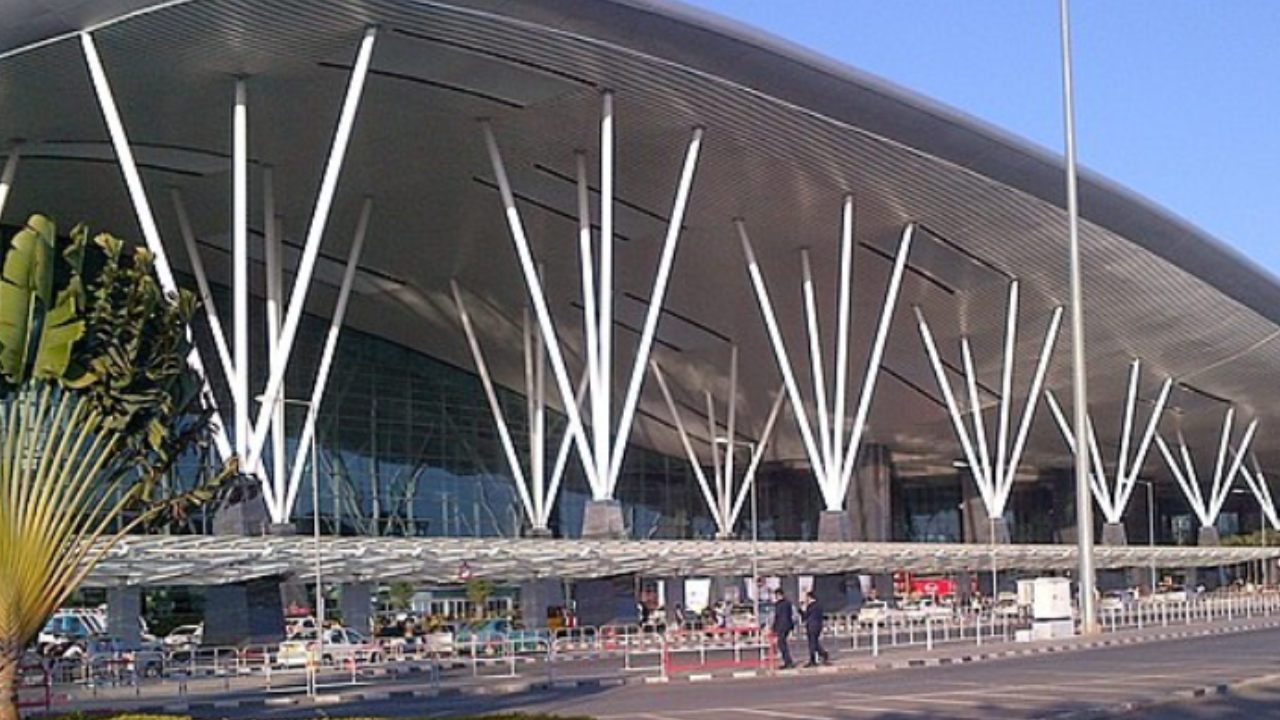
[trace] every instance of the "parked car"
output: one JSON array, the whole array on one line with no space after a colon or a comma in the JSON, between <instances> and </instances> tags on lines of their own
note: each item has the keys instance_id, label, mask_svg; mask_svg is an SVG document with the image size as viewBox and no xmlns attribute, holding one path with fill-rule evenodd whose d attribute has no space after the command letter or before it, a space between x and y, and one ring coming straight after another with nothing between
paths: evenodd
<instances>
[{"instance_id":1,"label":"parked car","mask_svg":"<svg viewBox=\"0 0 1280 720\"><path fill-rule=\"evenodd\" d=\"M497 618L459 625L453 633L453 647L460 654L476 654L495 655L505 653L508 647L515 653L525 653L548 652L550 647L550 638L545 633L517 628L509 619Z\"/></svg>"},{"instance_id":2,"label":"parked car","mask_svg":"<svg viewBox=\"0 0 1280 720\"><path fill-rule=\"evenodd\" d=\"M109 637L94 637L71 643L55 661L55 669L62 673L74 672L94 678L121 679L125 677L144 677L153 678L162 676L165 668L165 652L153 643L131 646L118 639Z\"/></svg>"},{"instance_id":3,"label":"parked car","mask_svg":"<svg viewBox=\"0 0 1280 720\"><path fill-rule=\"evenodd\" d=\"M86 609L59 609L51 616L38 634L37 644L41 650L47 654L55 654L48 651L50 645L64 651L73 643L107 635L107 623L106 614L98 610Z\"/></svg>"},{"instance_id":4,"label":"parked car","mask_svg":"<svg viewBox=\"0 0 1280 720\"><path fill-rule=\"evenodd\" d=\"M375 637L384 645L389 655L451 655L455 648L455 634L452 626L443 626L431 631L421 631L415 627L408 635L402 628L395 625L388 625L379 630Z\"/></svg>"},{"instance_id":5,"label":"parked car","mask_svg":"<svg viewBox=\"0 0 1280 720\"><path fill-rule=\"evenodd\" d=\"M184 625L174 628L163 640L164 647L169 651L186 650L193 648L201 644L203 637L203 624Z\"/></svg>"},{"instance_id":6,"label":"parked car","mask_svg":"<svg viewBox=\"0 0 1280 720\"><path fill-rule=\"evenodd\" d=\"M314 617L306 616L302 617L294 617L286 618L285 623L286 638L292 638L298 635L315 637L313 636L317 628L317 623Z\"/></svg>"},{"instance_id":7,"label":"parked car","mask_svg":"<svg viewBox=\"0 0 1280 720\"><path fill-rule=\"evenodd\" d=\"M1189 590L1187 586L1174 586L1158 588L1156 592L1152 597L1152 602L1186 602L1194 595L1194 590Z\"/></svg>"},{"instance_id":8,"label":"parked car","mask_svg":"<svg viewBox=\"0 0 1280 720\"><path fill-rule=\"evenodd\" d=\"M877 600L866 600L858 611L857 622L861 625L885 625L891 622L896 615L897 611L885 601Z\"/></svg>"},{"instance_id":9,"label":"parked car","mask_svg":"<svg viewBox=\"0 0 1280 720\"><path fill-rule=\"evenodd\" d=\"M288 667L302 667L307 665L309 657L314 653L315 660L322 664L344 663L349 661L377 663L385 658L386 652L382 643L375 639L369 639L358 632L348 628L336 627L323 630L320 637L301 637L306 633L302 631L297 632L294 638L281 642L277 654L277 664Z\"/></svg>"},{"instance_id":10,"label":"parked car","mask_svg":"<svg viewBox=\"0 0 1280 720\"><path fill-rule=\"evenodd\" d=\"M920 600L903 604L900 613L906 620L923 621L928 619L937 620L949 618L953 615L952 609L941 605L930 598L925 598Z\"/></svg>"}]
</instances>

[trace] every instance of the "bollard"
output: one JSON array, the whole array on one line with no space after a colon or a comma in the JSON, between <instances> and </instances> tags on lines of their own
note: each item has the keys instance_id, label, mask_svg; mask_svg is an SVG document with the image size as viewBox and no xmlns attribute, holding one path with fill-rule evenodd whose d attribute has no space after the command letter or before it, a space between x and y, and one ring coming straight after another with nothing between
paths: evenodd
<instances>
[{"instance_id":1,"label":"bollard","mask_svg":"<svg viewBox=\"0 0 1280 720\"><path fill-rule=\"evenodd\" d=\"M932 617L926 617L925 621L926 643L926 649L931 652L933 649L933 640Z\"/></svg>"},{"instance_id":2,"label":"bollard","mask_svg":"<svg viewBox=\"0 0 1280 720\"><path fill-rule=\"evenodd\" d=\"M879 657L879 641L880 635L878 625L878 621L873 630L872 641L872 657Z\"/></svg>"}]
</instances>

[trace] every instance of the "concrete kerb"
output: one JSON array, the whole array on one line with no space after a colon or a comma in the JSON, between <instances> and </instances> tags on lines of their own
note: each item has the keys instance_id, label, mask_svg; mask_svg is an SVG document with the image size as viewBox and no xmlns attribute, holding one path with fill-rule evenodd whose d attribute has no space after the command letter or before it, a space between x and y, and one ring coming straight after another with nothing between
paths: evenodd
<instances>
[{"instance_id":1,"label":"concrete kerb","mask_svg":"<svg viewBox=\"0 0 1280 720\"><path fill-rule=\"evenodd\" d=\"M1115 646L1151 643L1280 627L1280 619L1256 620L1219 626L1134 631L1099 637L1076 637L1050 643L1003 643L978 652L953 652L940 655L936 648L932 656L907 655L911 650L896 651L903 655L895 658L860 658L811 669L768 670L737 670L721 674L711 672L667 677L645 676L594 676L545 680L512 681L470 686L403 690L373 689L321 694L309 699L305 695L182 702L136 707L141 712L185 713L237 708L296 706L469 696L502 695L556 690L595 689L643 684L698 683L766 678L778 678L851 672L874 672L994 661L1037 654L1058 653ZM1197 687L1171 693L1172 700L1226 694L1233 689L1280 678L1276 675L1243 680L1234 684ZM1072 715L1054 715L1055 720L1082 720L1105 709L1100 709ZM1105 708L1109 713L1125 708L1128 704Z\"/></svg>"},{"instance_id":2,"label":"concrete kerb","mask_svg":"<svg viewBox=\"0 0 1280 720\"><path fill-rule=\"evenodd\" d=\"M1248 678L1235 682L1200 686L1178 691L1173 691L1167 698L1141 702L1131 701L1074 712L1053 715L1035 720L1089 720L1100 717L1111 717L1118 713L1134 713L1158 708L1189 700L1220 696L1226 696L1252 686L1280 683L1280 673Z\"/></svg>"}]
</instances>

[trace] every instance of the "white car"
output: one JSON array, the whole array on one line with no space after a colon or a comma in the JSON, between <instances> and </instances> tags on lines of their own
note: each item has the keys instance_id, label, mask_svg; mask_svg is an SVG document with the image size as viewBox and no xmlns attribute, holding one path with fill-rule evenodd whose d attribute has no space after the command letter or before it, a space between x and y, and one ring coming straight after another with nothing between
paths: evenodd
<instances>
[{"instance_id":1,"label":"white car","mask_svg":"<svg viewBox=\"0 0 1280 720\"><path fill-rule=\"evenodd\" d=\"M862 625L881 625L888 624L898 612L887 603L879 600L868 600L863 603L857 615L857 622Z\"/></svg>"},{"instance_id":2,"label":"white car","mask_svg":"<svg viewBox=\"0 0 1280 720\"><path fill-rule=\"evenodd\" d=\"M201 644L203 636L203 624L184 625L174 628L163 640L164 647L168 650L175 650L188 649Z\"/></svg>"},{"instance_id":3,"label":"white car","mask_svg":"<svg viewBox=\"0 0 1280 720\"><path fill-rule=\"evenodd\" d=\"M929 597L921 600L904 604L900 611L905 619L916 621L923 621L927 619L939 620L952 617L952 609L938 604Z\"/></svg>"},{"instance_id":4,"label":"white car","mask_svg":"<svg viewBox=\"0 0 1280 720\"><path fill-rule=\"evenodd\" d=\"M280 665L288 667L305 667L310 658L323 665L352 662L378 663L385 658L385 648L379 641L367 638L355 630L339 627L326 629L322 632L321 639L297 637L281 642L277 655L277 661Z\"/></svg>"}]
</instances>

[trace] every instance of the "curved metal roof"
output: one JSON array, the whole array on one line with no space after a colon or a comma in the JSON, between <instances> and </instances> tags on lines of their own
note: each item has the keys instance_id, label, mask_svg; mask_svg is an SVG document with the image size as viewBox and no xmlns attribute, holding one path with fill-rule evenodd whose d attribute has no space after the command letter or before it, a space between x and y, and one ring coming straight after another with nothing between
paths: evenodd
<instances>
[{"instance_id":1,"label":"curved metal roof","mask_svg":"<svg viewBox=\"0 0 1280 720\"><path fill-rule=\"evenodd\" d=\"M361 197L375 198L373 226L348 322L462 366L471 366L446 288L453 279L480 305L480 333L494 351L497 378L518 388L522 374L517 322L525 297L476 120L491 117L546 275L554 312L570 346L579 346L572 153L597 147L600 88L617 92L620 321L625 327L645 306L684 145L694 125L707 129L656 355L685 399L704 388L727 391L727 347L737 344L745 361L742 424L758 432L778 379L731 220L742 217L749 226L794 353L803 348L798 249L812 248L821 296L834 296L841 197L857 198L854 375L862 369L897 234L910 221L927 230L912 258L871 417L870 440L937 460L959 453L910 314L913 305L927 313L947 357L959 365L955 341L963 332L974 336L979 374L997 389L1006 282L1024 282L1019 376L1028 378L1046 317L1067 298L1063 173L1055 157L958 113L739 25L666 2L578 0L348 0L338 3L261 0L112 1L27 0L0 6L0 114L4 134L27 143L6 218L38 210L130 235L136 227L73 33L93 28L168 243L179 266L185 263L166 189L183 190L212 275L228 279L230 112L235 77L248 77L251 149L256 168L272 167L286 235L296 244L305 230L348 71L365 25L381 26L370 79L321 260L322 287L309 307L327 317ZM1081 186L1082 241L1092 409L1101 438L1118 438L1127 363L1136 356L1146 363L1142 396L1150 399L1166 374L1184 383L1168 426L1212 454L1227 404L1262 422L1258 441L1264 467L1280 462L1269 431L1280 411L1274 371L1280 366L1280 287L1271 276L1176 217L1095 176ZM661 398L647 388L635 441L678 455ZM1067 463L1065 447L1048 417L1039 418L1024 462L1041 466ZM1066 396L1069 342L1061 341L1046 385ZM790 423L783 424L772 458L798 461L804 454ZM1153 453L1149 473L1166 473Z\"/></svg>"}]
</instances>

